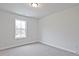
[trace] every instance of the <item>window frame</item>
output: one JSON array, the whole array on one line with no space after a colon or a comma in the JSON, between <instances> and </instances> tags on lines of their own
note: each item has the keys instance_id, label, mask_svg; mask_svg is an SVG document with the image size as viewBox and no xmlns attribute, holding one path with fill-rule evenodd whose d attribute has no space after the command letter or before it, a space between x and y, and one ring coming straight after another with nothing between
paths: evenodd
<instances>
[{"instance_id":1,"label":"window frame","mask_svg":"<svg viewBox=\"0 0 79 59\"><path fill-rule=\"evenodd\" d=\"M27 21L22 19L15 19L15 39L24 39L27 38L27 29L29 29L27 28ZM16 31L18 30L16 29L16 20L23 21L25 22L25 37L16 37ZM22 28L20 30L22 30ZM20 34L20 35L22 35ZM19 28L18 29L19 29Z\"/></svg>"}]
</instances>

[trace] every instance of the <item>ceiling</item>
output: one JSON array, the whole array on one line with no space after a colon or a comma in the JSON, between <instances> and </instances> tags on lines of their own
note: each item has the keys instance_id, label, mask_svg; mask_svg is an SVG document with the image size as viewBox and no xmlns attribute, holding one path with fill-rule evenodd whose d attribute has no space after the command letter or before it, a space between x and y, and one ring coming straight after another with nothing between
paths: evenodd
<instances>
[{"instance_id":1,"label":"ceiling","mask_svg":"<svg viewBox=\"0 0 79 59\"><path fill-rule=\"evenodd\" d=\"M31 3L0 3L0 9L14 13L18 13L17 14L29 17L37 18L40 19L48 15L58 12L62 11L66 9L74 7L79 5L78 3L41 3L40 2L39 7L35 8L31 7L30 4Z\"/></svg>"}]
</instances>

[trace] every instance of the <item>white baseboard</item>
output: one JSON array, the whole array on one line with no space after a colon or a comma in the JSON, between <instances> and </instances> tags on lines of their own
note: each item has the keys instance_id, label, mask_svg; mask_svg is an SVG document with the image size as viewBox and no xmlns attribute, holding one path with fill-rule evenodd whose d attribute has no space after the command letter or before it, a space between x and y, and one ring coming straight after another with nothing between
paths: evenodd
<instances>
[{"instance_id":1,"label":"white baseboard","mask_svg":"<svg viewBox=\"0 0 79 59\"><path fill-rule=\"evenodd\" d=\"M40 43L42 43L49 46L61 49L67 51L68 51L77 55L79 55L77 52L66 48L56 46L52 45L49 43L40 41Z\"/></svg>"},{"instance_id":2,"label":"white baseboard","mask_svg":"<svg viewBox=\"0 0 79 59\"><path fill-rule=\"evenodd\" d=\"M7 50L13 48L20 47L21 46L28 45L36 43L39 43L37 41L33 41L31 42L30 42L18 45L11 45L1 48L0 47L0 51Z\"/></svg>"}]
</instances>

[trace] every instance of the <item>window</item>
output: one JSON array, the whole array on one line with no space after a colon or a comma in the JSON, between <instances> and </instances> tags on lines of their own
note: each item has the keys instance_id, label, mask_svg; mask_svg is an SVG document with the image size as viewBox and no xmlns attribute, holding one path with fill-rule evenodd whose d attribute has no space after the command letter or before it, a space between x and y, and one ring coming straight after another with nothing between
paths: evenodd
<instances>
[{"instance_id":1,"label":"window","mask_svg":"<svg viewBox=\"0 0 79 59\"><path fill-rule=\"evenodd\" d=\"M27 25L26 27L26 21L22 20L15 20L15 38L26 38L26 29Z\"/></svg>"}]
</instances>

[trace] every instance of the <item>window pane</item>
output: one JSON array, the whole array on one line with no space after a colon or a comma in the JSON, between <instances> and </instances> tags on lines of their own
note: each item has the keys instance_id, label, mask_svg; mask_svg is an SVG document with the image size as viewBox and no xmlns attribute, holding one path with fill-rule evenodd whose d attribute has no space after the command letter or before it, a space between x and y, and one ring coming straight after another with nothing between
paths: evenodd
<instances>
[{"instance_id":1,"label":"window pane","mask_svg":"<svg viewBox=\"0 0 79 59\"><path fill-rule=\"evenodd\" d=\"M25 21L21 21L21 28L25 29L26 22Z\"/></svg>"},{"instance_id":2,"label":"window pane","mask_svg":"<svg viewBox=\"0 0 79 59\"><path fill-rule=\"evenodd\" d=\"M21 21L20 20L16 20L16 28L21 28Z\"/></svg>"}]
</instances>

